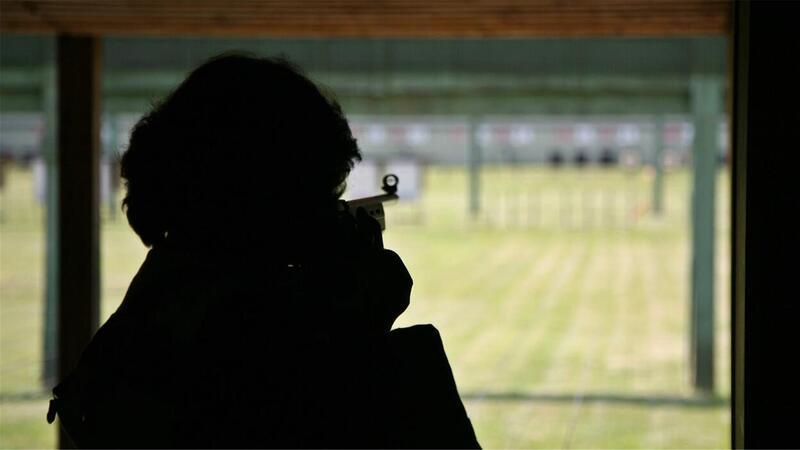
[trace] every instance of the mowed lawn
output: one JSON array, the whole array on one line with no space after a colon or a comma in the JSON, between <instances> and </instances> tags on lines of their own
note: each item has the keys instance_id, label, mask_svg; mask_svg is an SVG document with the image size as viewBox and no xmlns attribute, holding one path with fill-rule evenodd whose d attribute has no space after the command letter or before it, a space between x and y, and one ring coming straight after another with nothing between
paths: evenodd
<instances>
[{"instance_id":1,"label":"mowed lawn","mask_svg":"<svg viewBox=\"0 0 800 450\"><path fill-rule=\"evenodd\" d=\"M688 301L690 289L689 172L681 169L666 174L665 213L657 217L650 212L653 173L643 170L608 169L556 170L537 168L499 167L482 171L482 212L474 219L468 216L466 171L462 168L426 168L420 202L389 206L385 242L402 256L415 280L411 306L397 326L433 322L441 332L465 403L483 447L531 448L721 448L729 446L729 315L728 180L726 173L719 174L717 219L717 394L697 397L691 389L688 362ZM48 396L41 389L44 245L41 208L35 204L30 171L12 168L0 198L3 217L0 240L0 447L54 447L54 428L44 422ZM117 306L146 252L119 214L113 221L105 208L102 235L103 317Z\"/></svg>"}]
</instances>

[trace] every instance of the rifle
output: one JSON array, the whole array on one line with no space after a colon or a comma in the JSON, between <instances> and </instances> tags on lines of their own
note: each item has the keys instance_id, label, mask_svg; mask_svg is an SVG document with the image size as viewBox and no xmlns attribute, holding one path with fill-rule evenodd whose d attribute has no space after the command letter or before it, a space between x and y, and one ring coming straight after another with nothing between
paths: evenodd
<instances>
[{"instance_id":1,"label":"rifle","mask_svg":"<svg viewBox=\"0 0 800 450\"><path fill-rule=\"evenodd\" d=\"M355 218L358 210L362 207L365 212L379 223L381 232L386 229L385 214L383 203L396 200L399 198L397 194L397 186L399 182L399 178L393 174L386 174L382 180L382 188L384 194L347 201L340 202L339 207L339 212L346 212L350 214Z\"/></svg>"}]
</instances>

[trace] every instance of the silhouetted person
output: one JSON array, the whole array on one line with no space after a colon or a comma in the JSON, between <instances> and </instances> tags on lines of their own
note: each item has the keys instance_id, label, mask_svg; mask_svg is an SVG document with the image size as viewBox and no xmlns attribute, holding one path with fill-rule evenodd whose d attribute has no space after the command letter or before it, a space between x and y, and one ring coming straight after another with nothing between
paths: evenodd
<instances>
[{"instance_id":1,"label":"silhouetted person","mask_svg":"<svg viewBox=\"0 0 800 450\"><path fill-rule=\"evenodd\" d=\"M412 280L398 255L382 248L378 223L362 212L356 220L338 210L345 179L361 154L339 105L286 61L228 55L215 58L200 67L136 124L120 168L128 190L122 205L132 228L150 250L117 312L99 329L73 373L56 388L49 419L57 412L65 428L80 447L476 447L478 443L461 402L437 331L429 325L389 331L395 319L408 306Z\"/></svg>"},{"instance_id":2,"label":"silhouetted person","mask_svg":"<svg viewBox=\"0 0 800 450\"><path fill-rule=\"evenodd\" d=\"M564 163L564 157L559 150L551 152L547 159L550 166L556 168L560 168Z\"/></svg>"},{"instance_id":3,"label":"silhouetted person","mask_svg":"<svg viewBox=\"0 0 800 450\"><path fill-rule=\"evenodd\" d=\"M616 165L618 164L618 158L616 152L609 148L603 148L599 159L600 165L606 167Z\"/></svg>"},{"instance_id":4,"label":"silhouetted person","mask_svg":"<svg viewBox=\"0 0 800 450\"><path fill-rule=\"evenodd\" d=\"M582 168L588 165L590 161L589 157L585 151L581 150L579 150L574 158L575 164L578 168Z\"/></svg>"}]
</instances>

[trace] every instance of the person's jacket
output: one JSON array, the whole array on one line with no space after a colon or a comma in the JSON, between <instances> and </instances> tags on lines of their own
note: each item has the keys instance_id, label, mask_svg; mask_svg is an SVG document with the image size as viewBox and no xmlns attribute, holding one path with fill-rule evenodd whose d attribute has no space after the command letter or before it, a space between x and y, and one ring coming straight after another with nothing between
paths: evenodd
<instances>
[{"instance_id":1,"label":"person's jacket","mask_svg":"<svg viewBox=\"0 0 800 450\"><path fill-rule=\"evenodd\" d=\"M387 332L387 323L374 317L389 315L388 326L405 307L376 306L374 297L399 290L397 286L365 283L357 270L275 264L259 258L209 257L168 248L153 248L131 284L121 306L97 332L74 371L55 388L49 419L57 413L64 428L79 447L195 448L234 447L263 448L388 447L465 448L479 446L460 399L437 331L430 324ZM367 265L372 268L400 263L394 252L382 251Z\"/></svg>"}]
</instances>

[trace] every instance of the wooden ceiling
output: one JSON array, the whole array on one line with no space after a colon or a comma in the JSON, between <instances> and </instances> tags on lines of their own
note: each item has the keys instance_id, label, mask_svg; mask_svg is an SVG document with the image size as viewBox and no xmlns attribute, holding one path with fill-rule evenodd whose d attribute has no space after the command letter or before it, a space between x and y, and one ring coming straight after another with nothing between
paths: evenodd
<instances>
[{"instance_id":1,"label":"wooden ceiling","mask_svg":"<svg viewBox=\"0 0 800 450\"><path fill-rule=\"evenodd\" d=\"M58 33L104 35L303 37L489 37L678 36L723 35L730 27L730 2L716 0L355 0L0 0L0 31L19 33Z\"/></svg>"}]
</instances>

